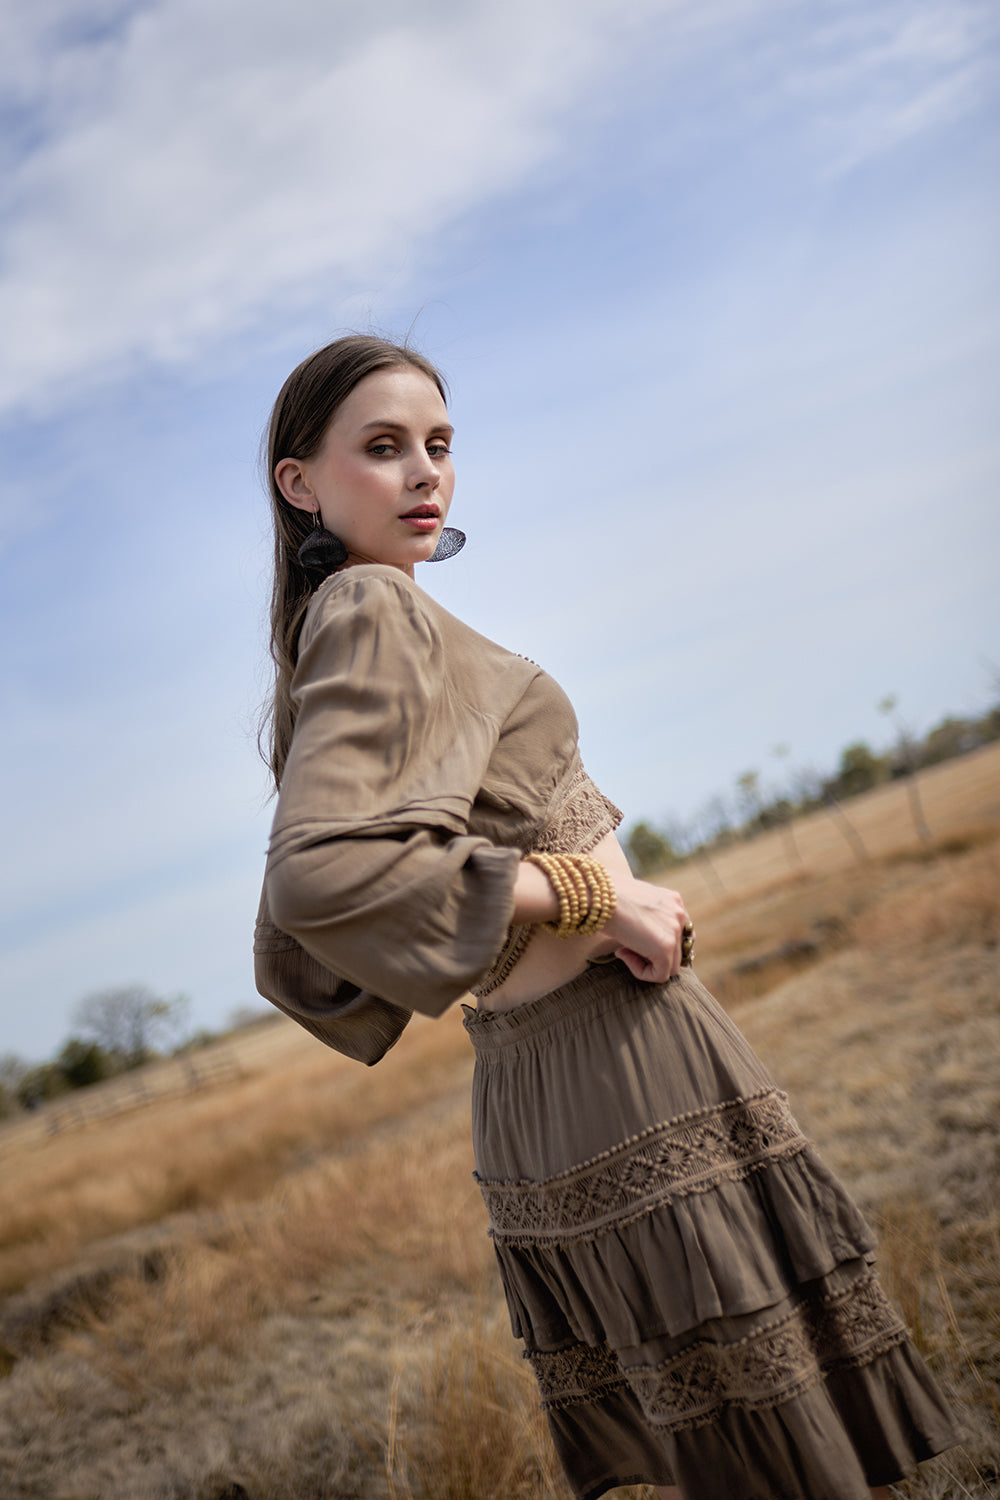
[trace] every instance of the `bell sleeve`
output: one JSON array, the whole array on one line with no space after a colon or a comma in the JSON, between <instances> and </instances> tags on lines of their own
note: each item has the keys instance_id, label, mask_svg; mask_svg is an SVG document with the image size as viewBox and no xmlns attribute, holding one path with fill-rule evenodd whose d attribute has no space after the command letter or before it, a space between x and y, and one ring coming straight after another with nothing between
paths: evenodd
<instances>
[{"instance_id":1,"label":"bell sleeve","mask_svg":"<svg viewBox=\"0 0 1000 1500\"><path fill-rule=\"evenodd\" d=\"M351 987L341 1002L356 1007L361 993L403 1011L438 1015L487 972L502 944L513 913L513 889L521 854L468 833L468 817L499 736L498 725L488 712L472 704L450 673L438 630L415 584L389 569L363 566L330 579L306 619L292 691L298 714L269 846L264 895L271 922L322 968ZM325 1014L337 1015L336 997L330 996Z\"/></svg>"},{"instance_id":2,"label":"bell sleeve","mask_svg":"<svg viewBox=\"0 0 1000 1500\"><path fill-rule=\"evenodd\" d=\"M320 1041L349 1058L371 1066L378 1062L399 1038L413 1013L371 994L336 975L305 951L295 939L282 931L271 920L265 889L262 893L255 929L253 946L256 989L261 995Z\"/></svg>"}]
</instances>

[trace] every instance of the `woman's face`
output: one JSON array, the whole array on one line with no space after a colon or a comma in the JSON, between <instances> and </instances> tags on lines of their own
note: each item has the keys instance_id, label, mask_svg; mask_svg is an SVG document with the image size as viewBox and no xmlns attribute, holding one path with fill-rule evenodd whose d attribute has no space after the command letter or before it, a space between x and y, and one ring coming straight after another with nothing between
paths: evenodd
<instances>
[{"instance_id":1,"label":"woman's face","mask_svg":"<svg viewBox=\"0 0 1000 1500\"><path fill-rule=\"evenodd\" d=\"M455 481L449 446L453 431L444 402L434 382L413 366L393 366L365 377L338 408L313 459L284 459L276 465L275 480L287 501L301 509L320 513L324 525L345 543L353 561L374 561L398 567L412 577L415 562L427 560L434 552L450 506Z\"/></svg>"}]
</instances>

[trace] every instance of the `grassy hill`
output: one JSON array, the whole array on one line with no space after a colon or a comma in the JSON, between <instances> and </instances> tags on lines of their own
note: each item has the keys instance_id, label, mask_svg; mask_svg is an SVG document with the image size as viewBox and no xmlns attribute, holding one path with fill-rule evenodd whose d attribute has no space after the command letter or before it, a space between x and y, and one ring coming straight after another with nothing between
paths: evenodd
<instances>
[{"instance_id":1,"label":"grassy hill","mask_svg":"<svg viewBox=\"0 0 1000 1500\"><path fill-rule=\"evenodd\" d=\"M103 1085L86 1119L42 1113L0 1135L0 1495L20 1500L566 1500L524 1367L510 1336L472 1169L466 1114L472 1055L456 1009L437 1023L417 1018L396 1049L372 1071L337 1057L281 1018L224 1042L196 1078L153 1068L142 1091ZM669 873L697 915L699 973L720 995L790 1094L798 1116L881 1230L883 1271L924 1353L960 1408L969 1433L966 1448L937 1461L898 1493L914 1500L987 1500L1000 1486L1000 975L1000 746L927 771L920 780L935 847L919 846L901 786L886 786L847 805L868 854L866 861L823 812L795 824L795 853L780 830Z\"/></svg>"}]
</instances>

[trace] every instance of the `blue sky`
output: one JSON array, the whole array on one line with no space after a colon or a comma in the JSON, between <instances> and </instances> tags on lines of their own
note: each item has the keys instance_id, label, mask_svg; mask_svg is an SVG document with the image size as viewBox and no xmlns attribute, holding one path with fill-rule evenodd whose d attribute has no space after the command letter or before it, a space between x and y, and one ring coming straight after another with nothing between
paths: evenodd
<instances>
[{"instance_id":1,"label":"blue sky","mask_svg":"<svg viewBox=\"0 0 1000 1500\"><path fill-rule=\"evenodd\" d=\"M875 703L893 691L914 728L988 707L1000 652L997 612L997 21L987 0L463 0L386 0L377 13L338 1L48 0L7 21L0 75L0 427L0 592L6 805L0 943L0 1050L44 1057L69 1033L72 1007L91 990L135 980L191 996L194 1021L211 1026L253 999L249 939L270 815L252 727L266 681L267 514L256 464L259 435L284 374L309 350L349 327L413 334L452 382L458 480L453 519L470 533L465 553L419 579L456 614L553 671L575 700L589 770L632 819L689 818L750 767L777 781L776 743L790 745L788 765L829 768L851 738L888 739Z\"/></svg>"}]
</instances>

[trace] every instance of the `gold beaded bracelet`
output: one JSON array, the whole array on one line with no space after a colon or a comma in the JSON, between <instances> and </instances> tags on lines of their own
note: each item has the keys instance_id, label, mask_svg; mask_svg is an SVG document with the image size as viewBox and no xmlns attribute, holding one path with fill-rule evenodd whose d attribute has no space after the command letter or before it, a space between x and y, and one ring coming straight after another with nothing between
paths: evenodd
<instances>
[{"instance_id":1,"label":"gold beaded bracelet","mask_svg":"<svg viewBox=\"0 0 1000 1500\"><path fill-rule=\"evenodd\" d=\"M586 855L533 852L526 856L526 861L536 864L548 878L556 893L559 905L559 920L541 924L560 938L592 935L604 927L615 911L617 899L614 886L604 866Z\"/></svg>"}]
</instances>

